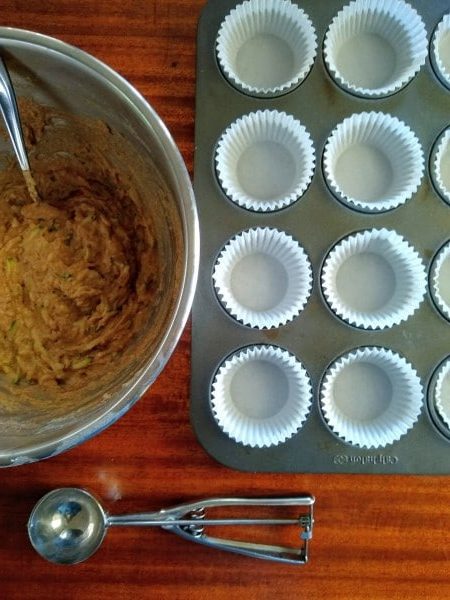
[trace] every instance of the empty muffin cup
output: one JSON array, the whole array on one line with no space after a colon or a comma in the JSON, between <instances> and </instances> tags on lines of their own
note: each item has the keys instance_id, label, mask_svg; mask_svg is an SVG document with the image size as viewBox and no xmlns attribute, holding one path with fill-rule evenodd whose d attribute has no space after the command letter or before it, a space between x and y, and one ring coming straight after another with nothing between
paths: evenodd
<instances>
[{"instance_id":1,"label":"empty muffin cup","mask_svg":"<svg viewBox=\"0 0 450 600\"><path fill-rule=\"evenodd\" d=\"M445 15L436 28L432 38L431 47L431 62L438 78L449 90L450 88L450 14Z\"/></svg>"},{"instance_id":2,"label":"empty muffin cup","mask_svg":"<svg viewBox=\"0 0 450 600\"><path fill-rule=\"evenodd\" d=\"M274 97L286 93L299 85L308 74L314 62L317 48L317 41L315 31L311 21L307 14L295 4L287 0L247 0L232 10L224 20L219 30L216 47L218 62L225 77L234 87L247 94L258 97Z\"/></svg>"},{"instance_id":3,"label":"empty muffin cup","mask_svg":"<svg viewBox=\"0 0 450 600\"><path fill-rule=\"evenodd\" d=\"M211 406L214 418L222 431L235 441L247 446L259 448L274 446L284 442L300 430L310 410L312 396L310 380L305 368L292 354L277 347L265 345L258 345L242 349L236 352L222 363L213 380L211 391Z\"/></svg>"},{"instance_id":4,"label":"empty muffin cup","mask_svg":"<svg viewBox=\"0 0 450 600\"><path fill-rule=\"evenodd\" d=\"M420 256L406 240L396 232L382 228L364 231L351 235L340 242L330 251L323 265L321 278L323 294L332 311L344 321L356 327L368 330L389 328L407 319L417 310L423 299L426 289L426 272Z\"/></svg>"},{"instance_id":5,"label":"empty muffin cup","mask_svg":"<svg viewBox=\"0 0 450 600\"><path fill-rule=\"evenodd\" d=\"M437 253L433 261L430 272L430 286L432 296L437 307L443 316L450 322L450 242L447 242Z\"/></svg>"},{"instance_id":6,"label":"empty muffin cup","mask_svg":"<svg viewBox=\"0 0 450 600\"><path fill-rule=\"evenodd\" d=\"M440 135L435 143L431 155L430 164L431 175L437 191L444 201L450 204L450 126L440 134Z\"/></svg>"},{"instance_id":7,"label":"empty muffin cup","mask_svg":"<svg viewBox=\"0 0 450 600\"><path fill-rule=\"evenodd\" d=\"M368 213L381 212L394 209L409 200L419 187L424 171L424 155L419 141L414 133L404 122L393 116L380 112L364 112L351 115L335 127L326 143L323 158L324 175L329 188L336 198L351 208Z\"/></svg>"},{"instance_id":8,"label":"empty muffin cup","mask_svg":"<svg viewBox=\"0 0 450 600\"><path fill-rule=\"evenodd\" d=\"M250 327L261 329L279 327L294 319L303 309L311 293L312 281L311 265L306 253L299 243L286 233L270 228L254 228L238 234L227 243L220 253L213 270L213 282L219 300L227 312L239 322Z\"/></svg>"},{"instance_id":9,"label":"empty muffin cup","mask_svg":"<svg viewBox=\"0 0 450 600\"><path fill-rule=\"evenodd\" d=\"M375 347L362 347L354 350L337 359L328 369L322 381L320 393L320 402L323 416L332 432L344 441L357 447L370 449L381 448L398 440L415 424L421 411L423 400L423 392L420 380L415 370L404 358L388 349Z\"/></svg>"},{"instance_id":10,"label":"empty muffin cup","mask_svg":"<svg viewBox=\"0 0 450 600\"><path fill-rule=\"evenodd\" d=\"M300 122L284 112L265 110L248 114L237 120L227 129L218 142L215 158L217 176L224 192L234 203L249 210L263 212L278 210L289 206L303 195L312 180L315 164L315 153L311 136Z\"/></svg>"},{"instance_id":11,"label":"empty muffin cup","mask_svg":"<svg viewBox=\"0 0 450 600\"><path fill-rule=\"evenodd\" d=\"M330 75L341 88L358 96L370 98L377 98L391 95L403 88L418 72L425 61L428 49L425 25L416 10L402 0L354 0L337 14L331 22L324 41L324 58Z\"/></svg>"},{"instance_id":12,"label":"empty muffin cup","mask_svg":"<svg viewBox=\"0 0 450 600\"><path fill-rule=\"evenodd\" d=\"M434 391L434 403L438 414L449 430L450 428L450 358L447 358L438 369Z\"/></svg>"}]
</instances>

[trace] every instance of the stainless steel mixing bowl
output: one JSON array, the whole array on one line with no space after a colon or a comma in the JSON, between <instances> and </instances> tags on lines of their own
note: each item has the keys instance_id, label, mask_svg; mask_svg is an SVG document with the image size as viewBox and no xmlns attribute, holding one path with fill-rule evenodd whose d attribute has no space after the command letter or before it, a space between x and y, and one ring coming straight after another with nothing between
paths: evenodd
<instances>
[{"instance_id":1,"label":"stainless steel mixing bowl","mask_svg":"<svg viewBox=\"0 0 450 600\"><path fill-rule=\"evenodd\" d=\"M40 410L34 414L31 408L22 419L20 409L13 415L0 412L0 466L11 466L35 461L55 455L76 445L104 429L124 414L154 381L168 360L182 332L190 310L198 274L199 246L198 224L195 201L190 180L181 156L163 122L140 94L124 79L108 67L83 51L52 38L35 33L11 28L0 27L0 48L6 60L18 95L32 97L39 102L60 108L67 112L99 118L121 133L144 159L155 164L169 190L173 206L162 212L160 227L166 234L162 242L166 248L168 265L166 269L163 298L157 310L160 327L155 333L153 342L137 358L128 372L120 373L120 365L112 365L112 371L117 370L118 377L108 389L86 392L86 397L80 397L79 405L66 411Z\"/></svg>"}]
</instances>

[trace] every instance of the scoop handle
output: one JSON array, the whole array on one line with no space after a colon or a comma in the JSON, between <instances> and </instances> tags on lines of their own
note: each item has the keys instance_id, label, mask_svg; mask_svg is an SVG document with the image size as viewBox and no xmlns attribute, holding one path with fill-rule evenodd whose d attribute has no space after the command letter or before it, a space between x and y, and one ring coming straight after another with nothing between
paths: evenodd
<instances>
[{"instance_id":1,"label":"scoop handle","mask_svg":"<svg viewBox=\"0 0 450 600\"><path fill-rule=\"evenodd\" d=\"M292 564L305 564L308 560L309 543L312 537L314 496L308 495L280 498L210 498L180 505L152 513L141 513L126 515L106 516L106 526L159 526L185 539L213 548L232 552L252 557ZM292 547L262 544L249 541L208 536L205 532L206 528L212 526L295 526L299 532L300 546ZM298 507L303 513L295 518L208 518L207 509L219 507L260 507L263 506Z\"/></svg>"},{"instance_id":2,"label":"scoop handle","mask_svg":"<svg viewBox=\"0 0 450 600\"><path fill-rule=\"evenodd\" d=\"M30 168L23 136L17 103L11 80L3 58L0 55L0 111L2 115L19 164L22 171L29 171Z\"/></svg>"}]
</instances>

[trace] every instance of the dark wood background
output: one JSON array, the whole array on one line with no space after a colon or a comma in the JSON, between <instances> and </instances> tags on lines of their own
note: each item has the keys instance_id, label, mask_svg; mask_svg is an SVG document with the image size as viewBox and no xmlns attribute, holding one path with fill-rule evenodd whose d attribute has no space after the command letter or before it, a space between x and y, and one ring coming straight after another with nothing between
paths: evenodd
<instances>
[{"instance_id":1,"label":"dark wood background","mask_svg":"<svg viewBox=\"0 0 450 600\"><path fill-rule=\"evenodd\" d=\"M81 446L49 461L0 471L0 599L34 599L54 597L72 599L154 598L187 599L344 598L361 599L450 598L450 481L448 477L273 475L248 474L231 471L210 459L194 438L189 421L190 330L188 326L171 360L156 383L128 414L106 431ZM189 543L161 530L113 529L98 553L82 565L63 567L47 564L34 553L28 542L25 526L30 509L41 495L52 488L68 485L86 486L98 493L112 512L149 510L186 500L216 495L294 494L307 490L316 496L316 523L310 562L306 567L284 566L211 550ZM58 37L91 53L125 76L150 102L169 127L192 174L193 161L196 25L204 0L0 0L0 24L21 27Z\"/></svg>"}]
</instances>

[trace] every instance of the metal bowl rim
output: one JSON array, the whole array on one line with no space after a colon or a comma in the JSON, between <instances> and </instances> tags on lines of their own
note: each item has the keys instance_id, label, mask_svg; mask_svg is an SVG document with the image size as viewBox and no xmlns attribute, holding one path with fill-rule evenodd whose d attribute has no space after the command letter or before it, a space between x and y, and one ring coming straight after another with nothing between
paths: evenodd
<instances>
[{"instance_id":1,"label":"metal bowl rim","mask_svg":"<svg viewBox=\"0 0 450 600\"><path fill-rule=\"evenodd\" d=\"M153 132L172 168L172 174L178 189L175 190L182 220L185 250L183 276L178 300L169 326L153 355L143 370L133 379L130 387L118 397L114 404L108 406L93 420L83 424L67 434L41 443L31 444L13 453L0 452L0 466L11 466L34 462L53 456L80 444L108 427L123 415L143 394L161 372L171 355L183 331L191 310L198 276L200 247L198 218L194 194L191 181L183 159L168 129L156 112L139 92L125 79L111 68L85 51L50 36L22 29L7 27L0 27L0 39L32 45L59 53L78 62L91 69L99 76L132 102L133 106L150 125Z\"/></svg>"}]
</instances>

